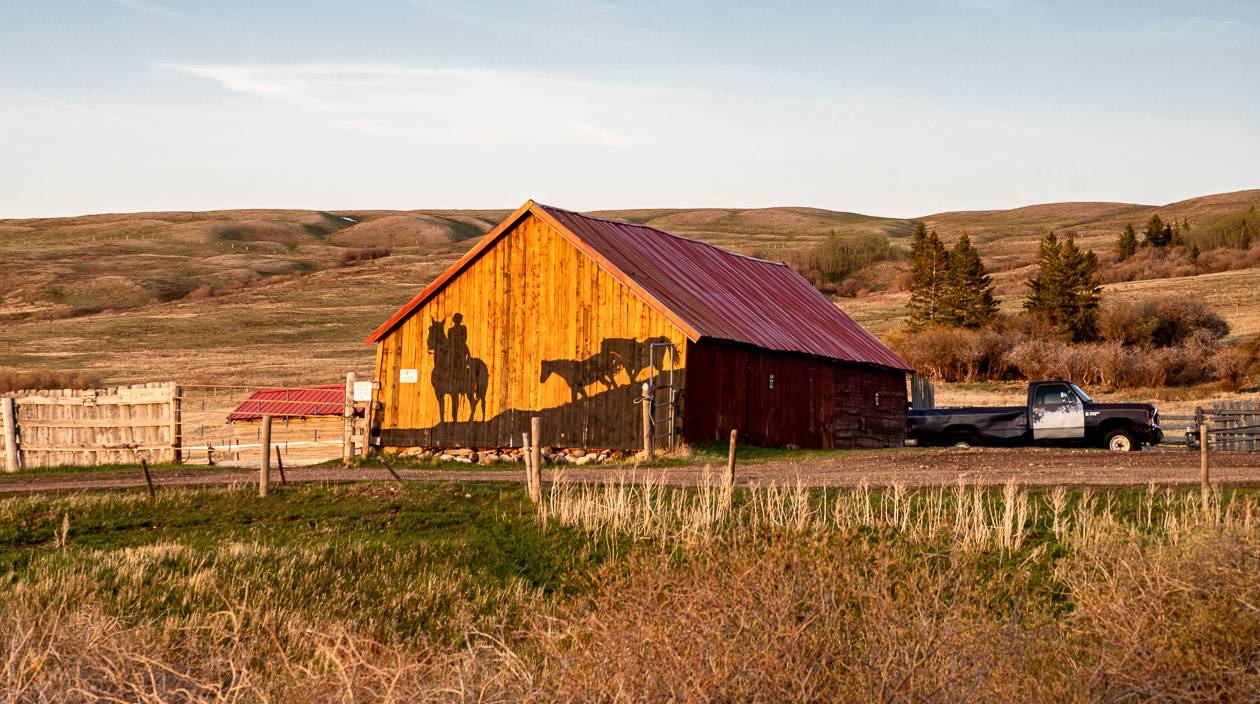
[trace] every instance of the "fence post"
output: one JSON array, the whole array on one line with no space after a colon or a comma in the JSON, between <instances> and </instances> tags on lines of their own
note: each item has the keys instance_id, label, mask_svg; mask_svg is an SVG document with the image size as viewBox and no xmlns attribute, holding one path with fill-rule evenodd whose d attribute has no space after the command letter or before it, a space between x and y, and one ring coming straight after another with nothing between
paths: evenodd
<instances>
[{"instance_id":1,"label":"fence post","mask_svg":"<svg viewBox=\"0 0 1260 704\"><path fill-rule=\"evenodd\" d=\"M735 428L730 431L729 451L726 474L726 485L733 488L735 482L736 449L738 432Z\"/></svg>"},{"instance_id":2,"label":"fence post","mask_svg":"<svg viewBox=\"0 0 1260 704\"><path fill-rule=\"evenodd\" d=\"M532 447L530 441L530 433L525 431L522 435L522 452L524 463L527 492L532 499L534 491L533 492Z\"/></svg>"},{"instance_id":3,"label":"fence post","mask_svg":"<svg viewBox=\"0 0 1260 704\"><path fill-rule=\"evenodd\" d=\"M1209 431L1207 422L1202 422L1199 427L1200 433L1201 461L1201 495L1202 507L1205 512L1208 510L1210 487L1209 480L1209 451L1208 447L1209 437Z\"/></svg>"},{"instance_id":4,"label":"fence post","mask_svg":"<svg viewBox=\"0 0 1260 704\"><path fill-rule=\"evenodd\" d=\"M652 406L654 401L651 391L651 386L649 382L644 382L642 386L642 396L641 400L642 412L644 461L651 461L654 457L654 415Z\"/></svg>"},{"instance_id":5,"label":"fence post","mask_svg":"<svg viewBox=\"0 0 1260 704\"><path fill-rule=\"evenodd\" d=\"M270 461L271 453L271 441L272 419L272 415L264 415L262 419L261 454L259 482L259 497L268 497L269 487Z\"/></svg>"},{"instance_id":6,"label":"fence post","mask_svg":"<svg viewBox=\"0 0 1260 704\"><path fill-rule=\"evenodd\" d=\"M5 472L14 473L19 470L19 459L17 443L16 420L16 399L12 397L2 397L0 401L0 411L3 417L3 434L5 446Z\"/></svg>"},{"instance_id":7,"label":"fence post","mask_svg":"<svg viewBox=\"0 0 1260 704\"><path fill-rule=\"evenodd\" d=\"M353 398L353 387L356 377L355 372L348 372L346 376L345 389L345 397L343 409L343 467L348 467L354 454L352 440L354 407Z\"/></svg>"},{"instance_id":8,"label":"fence post","mask_svg":"<svg viewBox=\"0 0 1260 704\"><path fill-rule=\"evenodd\" d=\"M531 479L529 488L531 500L537 504L541 499L541 471L540 467L542 462L540 441L541 433L541 416L532 416L530 422L530 473Z\"/></svg>"},{"instance_id":9,"label":"fence post","mask_svg":"<svg viewBox=\"0 0 1260 704\"><path fill-rule=\"evenodd\" d=\"M175 384L172 389L170 412L171 418L170 430L172 453L172 461L177 464L182 463L182 388Z\"/></svg>"}]
</instances>

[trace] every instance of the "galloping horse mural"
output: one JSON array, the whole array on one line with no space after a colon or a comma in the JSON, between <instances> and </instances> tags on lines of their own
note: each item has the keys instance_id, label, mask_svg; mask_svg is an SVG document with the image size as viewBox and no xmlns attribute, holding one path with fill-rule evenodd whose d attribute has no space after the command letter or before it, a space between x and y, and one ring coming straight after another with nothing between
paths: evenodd
<instances>
[{"instance_id":1,"label":"galloping horse mural","mask_svg":"<svg viewBox=\"0 0 1260 704\"><path fill-rule=\"evenodd\" d=\"M428 352L434 355L434 364L431 376L431 381L439 406L439 422L445 422L446 397L451 399L451 420L456 423L459 419L460 399L466 398L470 406L469 421L474 420L477 404L481 405L481 419L486 420L486 394L488 387L488 368L484 361L471 356L467 341L467 329L462 323L462 314L455 313L451 329L447 331L445 318L439 320L431 318L427 340Z\"/></svg>"}]
</instances>

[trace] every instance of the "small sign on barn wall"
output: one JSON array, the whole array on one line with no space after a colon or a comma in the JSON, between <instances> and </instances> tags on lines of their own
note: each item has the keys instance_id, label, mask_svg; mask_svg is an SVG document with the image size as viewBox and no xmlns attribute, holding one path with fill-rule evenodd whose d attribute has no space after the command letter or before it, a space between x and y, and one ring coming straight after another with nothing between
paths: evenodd
<instances>
[{"instance_id":1,"label":"small sign on barn wall","mask_svg":"<svg viewBox=\"0 0 1260 704\"><path fill-rule=\"evenodd\" d=\"M399 376L400 383L418 383L418 370L414 368L405 368L400 370L400 378Z\"/></svg>"},{"instance_id":2,"label":"small sign on barn wall","mask_svg":"<svg viewBox=\"0 0 1260 704\"><path fill-rule=\"evenodd\" d=\"M372 395L374 384L372 381L356 381L353 386L353 394L352 399L356 402L370 402L372 399Z\"/></svg>"}]
</instances>

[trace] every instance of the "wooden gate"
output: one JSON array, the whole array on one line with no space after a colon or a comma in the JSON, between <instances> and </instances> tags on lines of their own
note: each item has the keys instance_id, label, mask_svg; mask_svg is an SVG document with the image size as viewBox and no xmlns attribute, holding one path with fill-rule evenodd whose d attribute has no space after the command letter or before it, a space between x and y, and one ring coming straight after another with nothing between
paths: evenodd
<instances>
[{"instance_id":1,"label":"wooden gate","mask_svg":"<svg viewBox=\"0 0 1260 704\"><path fill-rule=\"evenodd\" d=\"M153 462L178 462L181 458L181 416L179 387L172 383L149 383L129 386L84 390L26 390L7 395L4 399L4 432L0 434L0 445L7 472L28 468L69 465L134 464L143 459Z\"/></svg>"},{"instance_id":2,"label":"wooden gate","mask_svg":"<svg viewBox=\"0 0 1260 704\"><path fill-rule=\"evenodd\" d=\"M1214 403L1210 409L1204 409L1204 413L1210 424L1211 449L1228 451L1253 452L1260 450L1260 401L1223 401Z\"/></svg>"}]
</instances>

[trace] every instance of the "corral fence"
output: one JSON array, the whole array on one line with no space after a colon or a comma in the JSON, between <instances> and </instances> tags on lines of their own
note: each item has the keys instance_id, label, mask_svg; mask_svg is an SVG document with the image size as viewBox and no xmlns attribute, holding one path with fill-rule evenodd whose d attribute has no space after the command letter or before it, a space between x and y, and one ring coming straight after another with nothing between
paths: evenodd
<instances>
[{"instance_id":1,"label":"corral fence","mask_svg":"<svg viewBox=\"0 0 1260 704\"><path fill-rule=\"evenodd\" d=\"M180 461L180 403L178 386L168 383L148 383L135 385L86 390L28 390L15 392L0 399L0 408L3 412L3 430L0 434L7 472L28 468L70 465L129 464L144 459L152 461Z\"/></svg>"},{"instance_id":2,"label":"corral fence","mask_svg":"<svg viewBox=\"0 0 1260 704\"><path fill-rule=\"evenodd\" d=\"M0 397L3 424L0 436L0 458L6 471L43 467L170 462L198 465L258 465L264 451L264 419L271 421L269 457L280 457L285 464L300 465L347 458L366 452L366 403L353 401L354 375L348 375L345 384L287 387L180 384L163 382L85 390L23 390Z\"/></svg>"},{"instance_id":3,"label":"corral fence","mask_svg":"<svg viewBox=\"0 0 1260 704\"><path fill-rule=\"evenodd\" d=\"M1221 401L1205 407L1197 407L1194 414L1160 416L1164 433L1164 444L1183 447L1193 450L1199 450L1201 427L1206 424L1208 429L1209 449L1218 451L1253 452L1260 451L1260 401Z\"/></svg>"}]
</instances>

